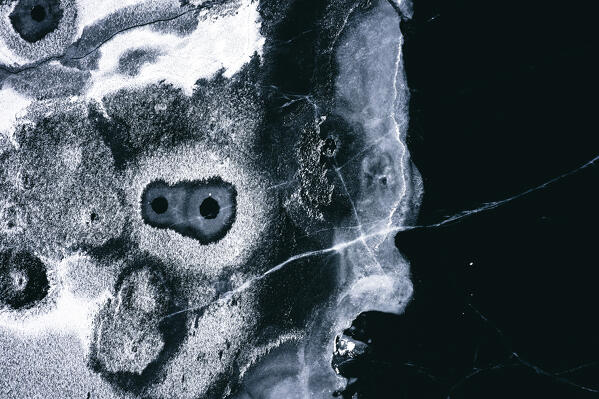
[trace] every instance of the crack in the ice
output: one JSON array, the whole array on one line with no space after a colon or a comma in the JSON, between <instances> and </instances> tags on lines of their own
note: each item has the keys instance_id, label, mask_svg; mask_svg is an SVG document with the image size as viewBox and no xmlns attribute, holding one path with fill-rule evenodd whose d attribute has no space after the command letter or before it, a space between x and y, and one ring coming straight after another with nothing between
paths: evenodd
<instances>
[{"instance_id":1,"label":"crack in the ice","mask_svg":"<svg viewBox=\"0 0 599 399\"><path fill-rule=\"evenodd\" d=\"M165 22L169 22L179 18L186 15L190 13L198 10L204 6L202 5L171 17L167 18L162 18L143 23L128 26L117 31L101 42L94 48L81 56L77 56L68 58L70 60L80 60L87 57L98 50L98 49L118 35L119 35L130 30L147 26L157 23Z\"/></svg>"},{"instance_id":2,"label":"crack in the ice","mask_svg":"<svg viewBox=\"0 0 599 399\"><path fill-rule=\"evenodd\" d=\"M314 31L314 29L308 29L296 35L289 39L285 40L278 40L274 42L278 44L278 45L285 44L289 44L303 36Z\"/></svg>"},{"instance_id":3,"label":"crack in the ice","mask_svg":"<svg viewBox=\"0 0 599 399\"><path fill-rule=\"evenodd\" d=\"M359 227L360 237L364 237L364 232L362 228L362 224L356 207L354 202L347 188L347 186L341 172L338 168L334 168L342 184L344 190L350 203L353 213L355 220ZM366 243L365 239L362 239L362 243L371 257L378 267L378 269L382 271L383 269L375 254L370 246Z\"/></svg>"},{"instance_id":4,"label":"crack in the ice","mask_svg":"<svg viewBox=\"0 0 599 399\"><path fill-rule=\"evenodd\" d=\"M549 180L544 183L521 192L511 197L502 200L486 203L481 207L469 210L462 211L441 221L440 222L426 225L418 225L405 227L405 230L440 227L460 220L479 213L497 208L534 192L541 190L549 186L558 181L575 174L595 164L599 160L599 156L597 156L579 167L558 176Z\"/></svg>"},{"instance_id":5,"label":"crack in the ice","mask_svg":"<svg viewBox=\"0 0 599 399\"><path fill-rule=\"evenodd\" d=\"M374 226L386 221L387 219L386 217L381 219L369 222L365 222L358 225L340 226L324 228L299 236L303 238L308 238L313 237L319 234L339 230L361 230L365 226Z\"/></svg>"},{"instance_id":6,"label":"crack in the ice","mask_svg":"<svg viewBox=\"0 0 599 399\"><path fill-rule=\"evenodd\" d=\"M491 208L488 203L486 206L464 213L460 213L458 217L451 217L438 223L420 226L404 226L390 227L366 234L362 234L358 237L351 240L339 243L331 247L306 252L295 255L269 269L265 272L250 279L236 289L227 292L214 302L203 306L189 308L172 313L163 318L168 318L186 312L200 310L204 310L215 303L219 303L248 288L255 283L293 263L294 261L310 257L327 254L340 253L345 249L358 244L364 244L368 239L402 231L412 230L418 228L429 228L439 227L462 218L481 212L485 210L492 209L516 199L546 187L551 184L559 180L572 175L594 164L599 158L598 156L579 167L556 177L540 185L527 190L512 197L499 201L493 202ZM471 309L483 320L493 327L503 339L503 332L491 323L486 317L470 304Z\"/></svg>"},{"instance_id":7,"label":"crack in the ice","mask_svg":"<svg viewBox=\"0 0 599 399\"><path fill-rule=\"evenodd\" d=\"M556 373L552 373L545 370L520 356L517 352L513 351L505 338L505 334L480 311L470 303L466 303L469 309L486 324L492 327L500 337L504 348L511 353L507 360L488 367L480 368L473 366L472 370L448 389L447 399L451 399L452 393L459 388L471 378L483 372L504 368L512 367L518 364L524 367L534 370L537 374L552 378L556 381L576 388L588 392L599 393L599 390L582 385L560 376L564 372ZM565 371L567 372L573 370L589 367L594 364L587 364Z\"/></svg>"},{"instance_id":8,"label":"crack in the ice","mask_svg":"<svg viewBox=\"0 0 599 399\"><path fill-rule=\"evenodd\" d=\"M271 268L261 274L249 279L244 283L238 287L225 293L215 301L206 305L188 308L171 313L163 317L163 319L169 318L182 313L193 311L198 311L202 312L207 308L217 303L220 303L245 290L255 283L265 278L271 274L280 270L295 261L306 258L316 256L335 253L340 253L347 248L357 244L363 244L365 240L371 238L387 234L392 231L398 231L397 227L389 230L383 230L361 236L351 240L337 244L331 247L304 252L293 256Z\"/></svg>"},{"instance_id":9,"label":"crack in the ice","mask_svg":"<svg viewBox=\"0 0 599 399\"><path fill-rule=\"evenodd\" d=\"M337 167L336 169L340 170L342 169L362 155L366 153L376 146L384 140L387 139L387 135L382 135L376 139L366 146L361 150L351 157L347 159L344 163Z\"/></svg>"},{"instance_id":10,"label":"crack in the ice","mask_svg":"<svg viewBox=\"0 0 599 399\"><path fill-rule=\"evenodd\" d=\"M437 384L441 380L436 376L431 373L427 368L417 364L410 362L403 362L402 366L411 368L415 370L418 374L424 375L433 381L437 382Z\"/></svg>"},{"instance_id":11,"label":"crack in the ice","mask_svg":"<svg viewBox=\"0 0 599 399\"><path fill-rule=\"evenodd\" d=\"M595 367L599 366L599 361L595 361L595 362L588 363L571 368L557 372L553 373L558 376L561 375L570 374L578 371L593 367Z\"/></svg>"},{"instance_id":12,"label":"crack in the ice","mask_svg":"<svg viewBox=\"0 0 599 399\"><path fill-rule=\"evenodd\" d=\"M534 370L537 374L542 375L553 378L557 381L574 387L582 390L595 393L599 393L599 390L595 389L579 384L550 372L547 371L533 364L522 358L516 353L514 351L514 356L517 360L520 363L524 366L528 367Z\"/></svg>"},{"instance_id":13,"label":"crack in the ice","mask_svg":"<svg viewBox=\"0 0 599 399\"><path fill-rule=\"evenodd\" d=\"M393 223L393 217L407 193L407 182L404 167L405 166L407 149L405 144L401 139L401 134L399 124L396 118L396 114L398 95L397 81L401 66L401 60L403 40L401 34L400 35L399 42L397 50L397 54L395 64L395 70L393 78L393 98L392 103L393 105L391 114L389 116L393 122L395 130L395 137L397 142L401 148L400 163L401 187L401 191L388 217L387 227L389 228Z\"/></svg>"}]
</instances>

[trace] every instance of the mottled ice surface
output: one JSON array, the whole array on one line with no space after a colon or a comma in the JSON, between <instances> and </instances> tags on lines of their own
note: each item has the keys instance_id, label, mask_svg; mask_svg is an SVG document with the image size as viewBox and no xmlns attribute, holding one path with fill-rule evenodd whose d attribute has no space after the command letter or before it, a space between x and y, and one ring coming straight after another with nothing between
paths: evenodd
<instances>
[{"instance_id":1,"label":"mottled ice surface","mask_svg":"<svg viewBox=\"0 0 599 399\"><path fill-rule=\"evenodd\" d=\"M412 294L409 265L393 244L395 233L416 217L422 192L421 181L406 148L409 97L403 68L400 20L411 15L408 5L391 1L324 1L309 7L300 3L240 0L183 2L173 1L90 2L66 0L19 1L0 4L0 131L0 247L3 263L0 267L0 388L1 397L61 398L65 397L100 398L329 397L346 383L330 365L334 352L344 356L356 348L336 345L336 338L363 310L402 312ZM16 29L11 17L19 7L32 12L20 14L26 24ZM47 17L51 32L39 31ZM34 34L44 36L35 42L23 39Z\"/></svg>"}]
</instances>

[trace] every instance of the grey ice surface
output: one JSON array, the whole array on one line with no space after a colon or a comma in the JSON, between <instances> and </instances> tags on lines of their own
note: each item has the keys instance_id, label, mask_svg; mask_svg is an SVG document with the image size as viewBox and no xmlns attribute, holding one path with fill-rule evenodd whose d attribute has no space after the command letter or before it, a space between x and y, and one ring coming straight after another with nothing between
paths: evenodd
<instances>
[{"instance_id":1,"label":"grey ice surface","mask_svg":"<svg viewBox=\"0 0 599 399\"><path fill-rule=\"evenodd\" d=\"M5 40L0 49L0 95L6 111L0 124L0 250L28 251L45 265L50 286L46 297L33 307L19 310L0 307L1 348L0 393L2 397L194 398L205 397L328 397L346 383L330 366L335 337L363 310L402 312L412 295L409 265L393 244L394 234L414 222L422 193L421 180L405 146L409 97L402 63L401 7L392 2L331 1L322 20L321 52L330 78L321 93L280 93L268 83L268 67L274 62L277 49L270 35L288 10L281 3L238 1L146 1L106 2L91 14L89 1L62 2L65 11L57 30L35 44L19 42L7 19L13 3L0 5L0 34ZM164 194L176 215L169 226L153 226L143 214L146 189L159 180L167 191L180 184L203 184L197 197L216 199L231 228L213 240L199 240L186 230L190 226L208 226L221 220L178 208L174 190ZM277 111L284 115L276 122L268 103L271 88L279 97L291 99ZM217 177L236 189L234 206L227 193L206 183Z\"/></svg>"}]
</instances>

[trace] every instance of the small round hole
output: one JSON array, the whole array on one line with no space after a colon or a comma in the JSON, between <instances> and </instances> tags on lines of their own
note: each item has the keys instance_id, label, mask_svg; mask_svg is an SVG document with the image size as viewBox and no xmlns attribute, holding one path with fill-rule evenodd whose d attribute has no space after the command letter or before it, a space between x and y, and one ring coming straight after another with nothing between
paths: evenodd
<instances>
[{"instance_id":1,"label":"small round hole","mask_svg":"<svg viewBox=\"0 0 599 399\"><path fill-rule=\"evenodd\" d=\"M40 22L44 20L46 16L46 11L43 6L39 5L35 5L31 10L30 14L32 19L38 22Z\"/></svg>"},{"instance_id":2,"label":"small round hole","mask_svg":"<svg viewBox=\"0 0 599 399\"><path fill-rule=\"evenodd\" d=\"M161 196L156 198L151 202L151 206L154 212L158 214L161 214L166 212L168 208L168 203L167 199Z\"/></svg>"},{"instance_id":3,"label":"small round hole","mask_svg":"<svg viewBox=\"0 0 599 399\"><path fill-rule=\"evenodd\" d=\"M200 206L200 215L207 219L212 219L216 218L220 210L220 207L217 201L211 197L207 197L207 198L203 200Z\"/></svg>"}]
</instances>

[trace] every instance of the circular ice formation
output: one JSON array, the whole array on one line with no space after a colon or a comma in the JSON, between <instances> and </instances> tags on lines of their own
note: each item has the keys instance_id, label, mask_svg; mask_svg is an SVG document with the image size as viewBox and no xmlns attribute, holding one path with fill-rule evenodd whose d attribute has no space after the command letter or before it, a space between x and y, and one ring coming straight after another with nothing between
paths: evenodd
<instances>
[{"instance_id":1,"label":"circular ice formation","mask_svg":"<svg viewBox=\"0 0 599 399\"><path fill-rule=\"evenodd\" d=\"M173 186L169 185L162 181L156 181L149 184L142 195L142 217L147 224L154 227L173 230L184 236L194 238L204 245L221 240L227 233L235 221L237 192L233 186L218 177L213 177L203 181L183 181Z\"/></svg>"},{"instance_id":2,"label":"circular ice formation","mask_svg":"<svg viewBox=\"0 0 599 399\"><path fill-rule=\"evenodd\" d=\"M91 367L105 376L108 380L122 388L135 391L140 389L158 372L170 349L177 346L180 341L179 336L184 334L185 328L183 323L184 317L163 320L164 315L173 311L174 296L172 282L161 272L161 265L153 259L136 255L136 261L124 269L116 284L114 297L108 301L97 316L91 345L90 362Z\"/></svg>"},{"instance_id":3,"label":"circular ice formation","mask_svg":"<svg viewBox=\"0 0 599 399\"><path fill-rule=\"evenodd\" d=\"M0 5L0 35L3 45L13 54L1 55L0 62L8 64L22 64L59 56L63 54L67 46L71 44L76 33L77 25L77 7L74 0L20 0L16 2L6 2Z\"/></svg>"},{"instance_id":4,"label":"circular ice formation","mask_svg":"<svg viewBox=\"0 0 599 399\"><path fill-rule=\"evenodd\" d=\"M49 283L45 266L40 259L27 252L14 252L9 250L0 254L0 304L7 306L14 310L26 309L32 307L47 296L49 288Z\"/></svg>"},{"instance_id":5,"label":"circular ice formation","mask_svg":"<svg viewBox=\"0 0 599 399\"><path fill-rule=\"evenodd\" d=\"M233 270L246 263L256 248L269 248L268 241L272 239L273 227L278 221L277 198L267 191L269 181L265 173L256 171L256 167L228 153L221 149L210 148L204 144L189 144L148 154L140 158L136 168L129 171L129 186L128 203L138 217L132 217L133 239L138 242L140 249L166 261L173 261L211 277L217 276L226 268ZM161 215L153 211L152 201L162 196L168 201L168 210ZM153 182L161 182L159 187ZM149 215L153 221L149 224ZM147 197L150 192L154 197ZM218 203L218 211L214 202Z\"/></svg>"},{"instance_id":6,"label":"circular ice formation","mask_svg":"<svg viewBox=\"0 0 599 399\"><path fill-rule=\"evenodd\" d=\"M15 144L0 161L6 192L5 201L11 207L0 213L0 217L5 218L7 227L12 223L15 227L7 230L6 245L25 246L44 257L55 258L82 248L98 246L119 235L124 221L119 190L119 179L114 171L111 152L105 145L87 117L87 110L84 105L66 102L53 104L62 111L53 112L42 106L32 109L28 116L30 121L17 127L14 137Z\"/></svg>"},{"instance_id":7,"label":"circular ice formation","mask_svg":"<svg viewBox=\"0 0 599 399\"><path fill-rule=\"evenodd\" d=\"M14 30L25 40L31 43L34 43L42 39L48 34L56 30L63 15L63 10L58 0L20 0L16 5L9 17Z\"/></svg>"}]
</instances>

